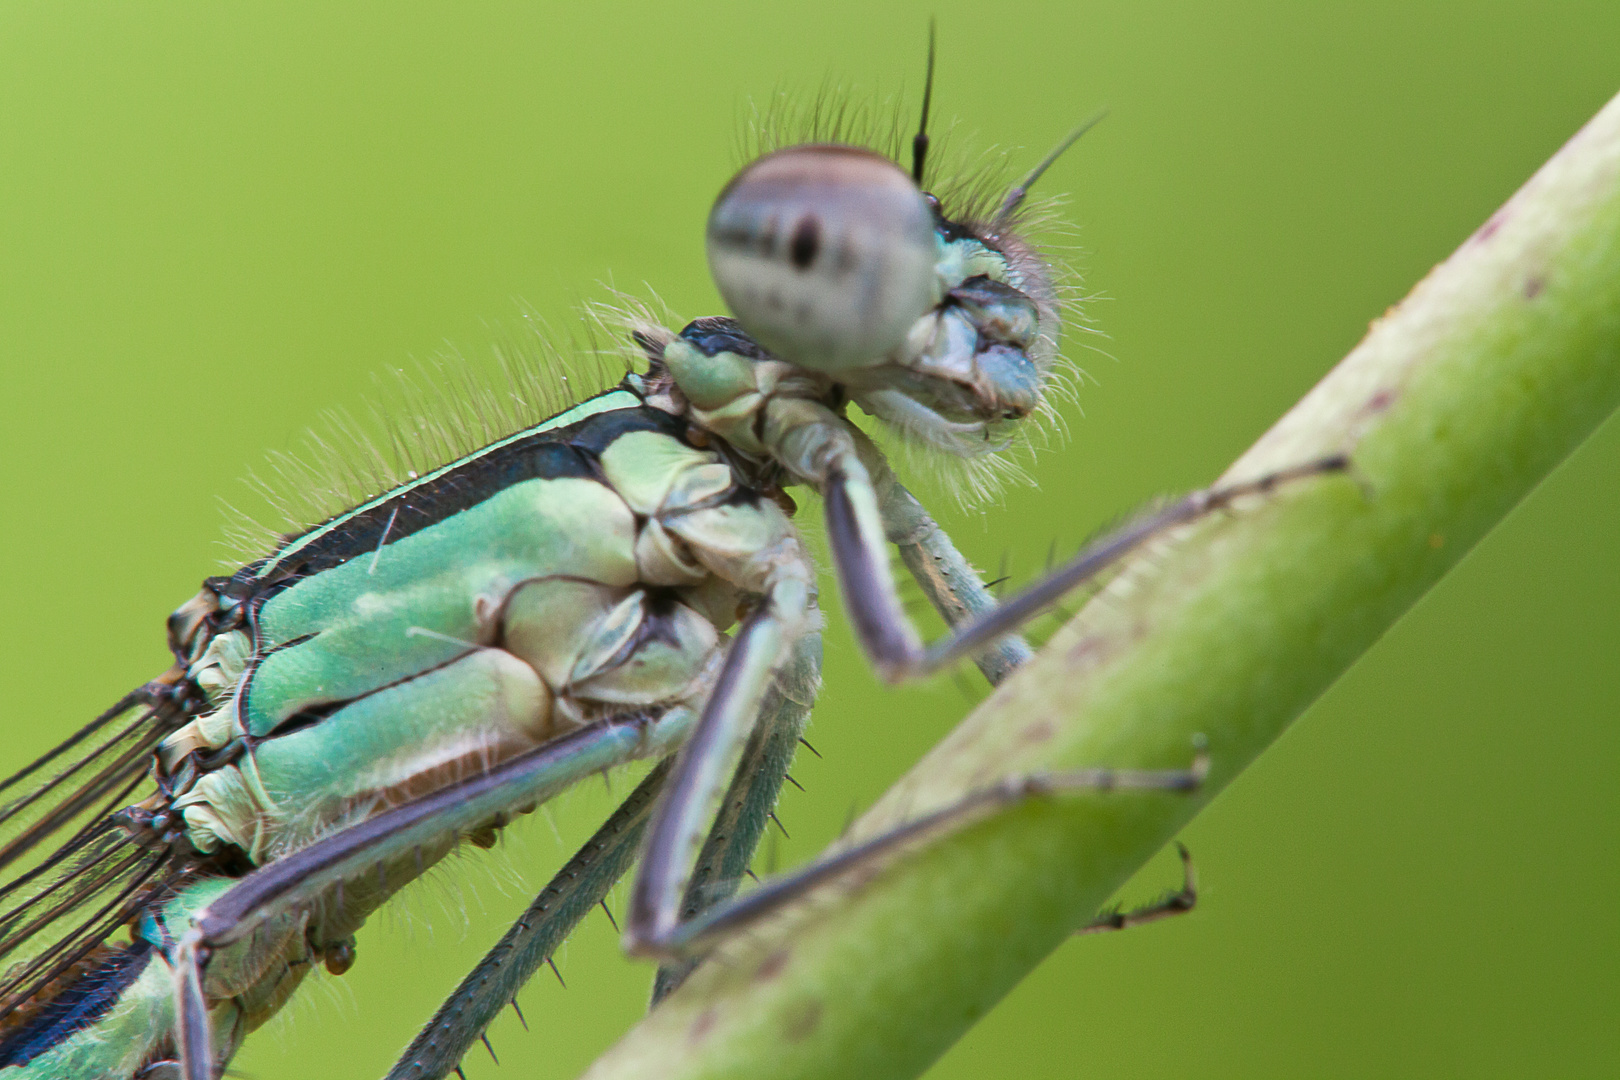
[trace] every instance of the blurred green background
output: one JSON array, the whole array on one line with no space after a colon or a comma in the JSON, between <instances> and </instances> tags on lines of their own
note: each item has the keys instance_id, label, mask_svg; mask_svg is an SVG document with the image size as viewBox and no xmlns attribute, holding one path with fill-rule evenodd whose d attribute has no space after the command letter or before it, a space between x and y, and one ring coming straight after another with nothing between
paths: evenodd
<instances>
[{"instance_id":1,"label":"blurred green background","mask_svg":"<svg viewBox=\"0 0 1620 1080\"><path fill-rule=\"evenodd\" d=\"M927 16L940 20L939 115L1033 160L1075 121L1106 103L1112 117L1049 175L1048 191L1067 193L1101 351L1072 350L1090 375L1068 444L1038 459L1038 483L975 515L939 509L979 565L1025 575L1123 509L1210 480L1620 87L1620 4L1594 3L1168 3L883 4L83 4L11 2L0 9L0 633L0 768L26 760L164 665L163 619L221 560L219 498L252 505L238 479L331 407L360 405L378 372L455 346L475 357L523 300L564 328L578 302L648 282L685 317L719 310L700 250L703 216L730 171L747 101L832 81L885 91L918 88ZM1170 924L1067 944L937 1065L931 1077L1596 1076L1620 1073L1620 734L1620 425L1610 422L1186 832L1206 886L1198 913ZM285 1018L251 1039L235 1070L257 1078L379 1076L435 1005L611 803L597 784L511 831L501 851L454 862L371 923L352 973L306 986ZM832 605L825 692L796 775L809 791L785 797L783 863L809 857L968 709L953 680L889 691L869 677ZM650 972L621 958L606 919L595 915L558 958L568 989L544 974L521 996L531 1033L507 1014L491 1032L501 1069L476 1050L467 1076L571 1077L640 1013ZM1141 898L1176 880L1163 856L1126 893Z\"/></svg>"}]
</instances>

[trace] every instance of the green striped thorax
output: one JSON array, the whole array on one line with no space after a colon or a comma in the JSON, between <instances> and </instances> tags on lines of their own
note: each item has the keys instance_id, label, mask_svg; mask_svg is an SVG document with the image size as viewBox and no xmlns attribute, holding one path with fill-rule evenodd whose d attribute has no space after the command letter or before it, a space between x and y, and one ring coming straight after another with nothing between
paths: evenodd
<instances>
[{"instance_id":1,"label":"green striped thorax","mask_svg":"<svg viewBox=\"0 0 1620 1080\"><path fill-rule=\"evenodd\" d=\"M177 828L197 853L241 849L256 866L369 803L393 800L548 741L606 712L700 701L721 654L719 634L733 622L745 596L758 594L781 550L797 551L793 528L761 475L724 458L682 418L650 405L629 387L611 390L384 493L285 541L271 555L217 579L171 617L171 645L205 704L158 747L161 794L146 807L148 832L173 837Z\"/></svg>"}]
</instances>

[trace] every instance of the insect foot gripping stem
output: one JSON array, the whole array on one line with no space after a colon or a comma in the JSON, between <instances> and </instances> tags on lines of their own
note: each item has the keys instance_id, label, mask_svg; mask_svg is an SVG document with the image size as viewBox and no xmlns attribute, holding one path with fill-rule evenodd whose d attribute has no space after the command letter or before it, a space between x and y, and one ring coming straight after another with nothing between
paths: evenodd
<instances>
[{"instance_id":1,"label":"insect foot gripping stem","mask_svg":"<svg viewBox=\"0 0 1620 1080\"><path fill-rule=\"evenodd\" d=\"M1090 922L1076 931L1076 935L1123 930L1191 912L1196 906L1198 896L1196 871L1190 853L1184 844L1177 842L1175 846L1182 863L1183 882L1180 888L1169 891L1156 900L1133 909L1106 908Z\"/></svg>"},{"instance_id":2,"label":"insect foot gripping stem","mask_svg":"<svg viewBox=\"0 0 1620 1080\"><path fill-rule=\"evenodd\" d=\"M1087 545L1068 562L1003 603L983 610L956 624L948 636L925 649L917 647L915 633L901 611L881 546L882 531L871 481L863 468L852 468L829 475L825 492L830 548L856 634L881 675L890 681L922 676L990 648L1062 598L1069 591L1096 577L1145 543L1175 527L1196 521L1245 497L1266 495L1283 484L1349 469L1349 456L1336 454L1239 483L1194 492Z\"/></svg>"},{"instance_id":3,"label":"insect foot gripping stem","mask_svg":"<svg viewBox=\"0 0 1620 1080\"><path fill-rule=\"evenodd\" d=\"M1118 791L1155 792L1186 794L1198 790L1209 773L1209 757L1200 740L1193 760L1187 768L1162 770L1097 768L1014 775L969 793L943 807L892 830L835 853L799 871L769 881L732 903L716 906L665 935L662 947L668 952L699 957L780 910L814 894L819 889L853 881L865 881L900 858L1004 812L1038 799L1087 794L1100 795Z\"/></svg>"}]
</instances>

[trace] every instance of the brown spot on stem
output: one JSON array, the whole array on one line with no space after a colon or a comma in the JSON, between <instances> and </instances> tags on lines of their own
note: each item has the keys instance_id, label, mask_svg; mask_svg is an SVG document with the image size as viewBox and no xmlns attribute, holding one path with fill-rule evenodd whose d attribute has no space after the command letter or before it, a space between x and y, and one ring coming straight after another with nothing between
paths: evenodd
<instances>
[{"instance_id":1,"label":"brown spot on stem","mask_svg":"<svg viewBox=\"0 0 1620 1080\"><path fill-rule=\"evenodd\" d=\"M756 971L754 977L756 982L766 982L776 978L786 967L791 954L789 949L781 949L771 954L764 960Z\"/></svg>"},{"instance_id":2,"label":"brown spot on stem","mask_svg":"<svg viewBox=\"0 0 1620 1080\"><path fill-rule=\"evenodd\" d=\"M1363 409L1364 414L1378 414L1389 408L1399 396L1394 390L1386 388L1378 391L1369 399Z\"/></svg>"},{"instance_id":3,"label":"brown spot on stem","mask_svg":"<svg viewBox=\"0 0 1620 1080\"><path fill-rule=\"evenodd\" d=\"M1105 652L1103 643L1091 637L1086 637L1081 640L1069 651L1068 658L1071 664L1077 666L1086 664L1094 660L1100 660Z\"/></svg>"},{"instance_id":4,"label":"brown spot on stem","mask_svg":"<svg viewBox=\"0 0 1620 1080\"><path fill-rule=\"evenodd\" d=\"M1506 220L1506 207L1499 210L1476 231L1473 238L1476 242L1485 242L1495 233Z\"/></svg>"},{"instance_id":5,"label":"brown spot on stem","mask_svg":"<svg viewBox=\"0 0 1620 1080\"><path fill-rule=\"evenodd\" d=\"M1037 744L1050 740L1055 734L1054 725L1048 720L1040 720L1026 726L1021 732L1021 736L1024 741Z\"/></svg>"},{"instance_id":6,"label":"brown spot on stem","mask_svg":"<svg viewBox=\"0 0 1620 1080\"><path fill-rule=\"evenodd\" d=\"M689 1032L689 1041L695 1043L700 1042L714 1027L717 1021L717 1011L712 1007L701 1012L693 1023Z\"/></svg>"},{"instance_id":7,"label":"brown spot on stem","mask_svg":"<svg viewBox=\"0 0 1620 1080\"><path fill-rule=\"evenodd\" d=\"M1443 547L1445 541L1443 536L1438 533L1433 533L1428 539L1428 543L1431 548L1437 550Z\"/></svg>"},{"instance_id":8,"label":"brown spot on stem","mask_svg":"<svg viewBox=\"0 0 1620 1080\"><path fill-rule=\"evenodd\" d=\"M1539 276L1532 276L1525 283L1523 287L1523 294L1526 299L1533 299L1541 293L1546 285L1544 279Z\"/></svg>"},{"instance_id":9,"label":"brown spot on stem","mask_svg":"<svg viewBox=\"0 0 1620 1080\"><path fill-rule=\"evenodd\" d=\"M819 1024L822 1011L822 1003L816 1000L807 1000L796 1004L787 1009L783 1030L784 1037L791 1042L800 1042L812 1035Z\"/></svg>"}]
</instances>

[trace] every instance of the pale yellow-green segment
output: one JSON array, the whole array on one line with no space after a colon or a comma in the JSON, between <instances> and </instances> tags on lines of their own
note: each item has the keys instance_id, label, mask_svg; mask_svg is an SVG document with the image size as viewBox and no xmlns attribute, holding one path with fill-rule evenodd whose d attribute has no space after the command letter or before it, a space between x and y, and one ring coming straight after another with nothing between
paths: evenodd
<instances>
[{"instance_id":1,"label":"pale yellow-green segment","mask_svg":"<svg viewBox=\"0 0 1620 1080\"><path fill-rule=\"evenodd\" d=\"M266 734L280 721L309 706L352 698L449 660L487 640L501 602L520 581L561 573L605 584L625 586L636 582L635 522L628 506L610 487L585 477L526 480L438 523L384 547L378 559L359 558L296 583L266 603L258 618L262 649L312 635L309 640L268 653L254 674L243 719L252 734Z\"/></svg>"}]
</instances>

